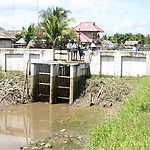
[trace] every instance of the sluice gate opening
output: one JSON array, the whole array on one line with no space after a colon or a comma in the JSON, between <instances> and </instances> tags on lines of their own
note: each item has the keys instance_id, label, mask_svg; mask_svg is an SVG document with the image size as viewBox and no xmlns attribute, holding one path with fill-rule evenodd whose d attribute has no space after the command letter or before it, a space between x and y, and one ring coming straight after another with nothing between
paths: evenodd
<instances>
[{"instance_id":1,"label":"sluice gate opening","mask_svg":"<svg viewBox=\"0 0 150 150\"><path fill-rule=\"evenodd\" d=\"M57 102L65 102L69 100L70 100L70 66L66 65L62 65L62 63L59 67L59 70L57 84Z\"/></svg>"},{"instance_id":2,"label":"sluice gate opening","mask_svg":"<svg viewBox=\"0 0 150 150\"><path fill-rule=\"evenodd\" d=\"M50 73L50 68L51 66L47 64L39 64L38 67L38 72L39 70L37 83L38 85L37 84L38 90L37 88L38 92L38 101L46 102L49 101L50 93L50 81L51 83L50 79L51 71Z\"/></svg>"},{"instance_id":3,"label":"sluice gate opening","mask_svg":"<svg viewBox=\"0 0 150 150\"><path fill-rule=\"evenodd\" d=\"M40 63L33 63L31 64L32 88L32 101L35 102L39 101L41 102L58 103L62 103L67 102L70 104L72 104L75 98L76 99L81 91L77 91L81 88L79 88L80 84L78 84L80 81L82 76L90 75L89 74L89 66L87 63L81 62L76 63L74 62L48 62L44 62Z\"/></svg>"}]
</instances>

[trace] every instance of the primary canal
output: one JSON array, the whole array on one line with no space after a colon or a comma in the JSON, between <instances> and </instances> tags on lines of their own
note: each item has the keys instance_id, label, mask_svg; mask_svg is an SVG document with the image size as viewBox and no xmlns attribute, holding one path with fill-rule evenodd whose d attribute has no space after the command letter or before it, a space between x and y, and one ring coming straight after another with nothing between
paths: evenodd
<instances>
[{"instance_id":1,"label":"primary canal","mask_svg":"<svg viewBox=\"0 0 150 150\"><path fill-rule=\"evenodd\" d=\"M27 145L29 143L45 137L46 137L51 134L52 130L52 126L55 121L61 116L66 114L69 110L68 104L59 104L39 103L30 103L32 104L16 105L8 107L7 107L1 111L0 112L0 150L20 150L20 147L23 146Z\"/></svg>"}]
</instances>

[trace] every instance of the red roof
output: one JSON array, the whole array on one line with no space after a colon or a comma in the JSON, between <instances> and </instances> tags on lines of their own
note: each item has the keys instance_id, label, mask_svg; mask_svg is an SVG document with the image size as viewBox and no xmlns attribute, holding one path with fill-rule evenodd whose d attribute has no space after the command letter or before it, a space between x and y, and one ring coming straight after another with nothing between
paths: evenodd
<instances>
[{"instance_id":1,"label":"red roof","mask_svg":"<svg viewBox=\"0 0 150 150\"><path fill-rule=\"evenodd\" d=\"M95 22L81 22L80 24L75 27L76 31L91 31L104 32L102 29L95 25Z\"/></svg>"},{"instance_id":2,"label":"red roof","mask_svg":"<svg viewBox=\"0 0 150 150\"><path fill-rule=\"evenodd\" d=\"M81 42L92 42L92 39L91 39L87 36L81 32L80 33L80 34L76 32L77 37L79 38Z\"/></svg>"}]
</instances>

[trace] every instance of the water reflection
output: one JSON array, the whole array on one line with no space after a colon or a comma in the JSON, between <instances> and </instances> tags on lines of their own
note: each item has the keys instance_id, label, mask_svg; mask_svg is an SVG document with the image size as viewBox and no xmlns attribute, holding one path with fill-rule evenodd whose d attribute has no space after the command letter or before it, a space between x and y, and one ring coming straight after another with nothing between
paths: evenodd
<instances>
[{"instance_id":1,"label":"water reflection","mask_svg":"<svg viewBox=\"0 0 150 150\"><path fill-rule=\"evenodd\" d=\"M12 106L7 108L3 111L0 112L0 143L2 143L0 146L0 150L5 150L9 149L14 150L19 150L20 146L25 146L28 142L36 140L47 136L51 133L51 129L52 125L56 119L57 119L62 115L68 112L68 104L58 104L38 103L34 103L32 104L22 105Z\"/></svg>"}]
</instances>

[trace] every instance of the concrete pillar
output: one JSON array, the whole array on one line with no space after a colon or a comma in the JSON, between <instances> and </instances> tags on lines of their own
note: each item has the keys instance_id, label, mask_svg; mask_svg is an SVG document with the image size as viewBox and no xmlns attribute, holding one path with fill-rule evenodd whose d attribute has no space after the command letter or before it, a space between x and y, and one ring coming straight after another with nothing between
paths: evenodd
<instances>
[{"instance_id":1,"label":"concrete pillar","mask_svg":"<svg viewBox=\"0 0 150 150\"><path fill-rule=\"evenodd\" d=\"M31 65L31 61L29 53L25 52L27 53L24 53L24 71L28 71L27 72L29 75L31 71L30 72Z\"/></svg>"},{"instance_id":2,"label":"concrete pillar","mask_svg":"<svg viewBox=\"0 0 150 150\"><path fill-rule=\"evenodd\" d=\"M89 63L90 65L90 71L94 74L92 75L97 75L101 73L101 52L97 51L90 51L85 54L88 56L85 56L85 61Z\"/></svg>"},{"instance_id":3,"label":"concrete pillar","mask_svg":"<svg viewBox=\"0 0 150 150\"><path fill-rule=\"evenodd\" d=\"M56 71L57 69L55 64L51 64L53 65L50 65L50 75L51 73L50 78L50 98L49 103L52 103L50 104L55 103L56 103L56 93L55 95L56 91L55 93L56 89Z\"/></svg>"},{"instance_id":4,"label":"concrete pillar","mask_svg":"<svg viewBox=\"0 0 150 150\"><path fill-rule=\"evenodd\" d=\"M114 74L116 76L122 76L122 52L119 52L119 51L115 53L114 58L115 71Z\"/></svg>"},{"instance_id":5,"label":"concrete pillar","mask_svg":"<svg viewBox=\"0 0 150 150\"><path fill-rule=\"evenodd\" d=\"M37 64L31 64L31 94L32 92L31 96L32 94L31 101L34 102L38 100L38 92L39 94L38 87L38 83L37 85L38 77L38 71L39 73L38 69Z\"/></svg>"},{"instance_id":6,"label":"concrete pillar","mask_svg":"<svg viewBox=\"0 0 150 150\"><path fill-rule=\"evenodd\" d=\"M1 49L0 50L0 65L1 69L6 71L6 61L5 58L6 60L5 55L5 50Z\"/></svg>"},{"instance_id":7,"label":"concrete pillar","mask_svg":"<svg viewBox=\"0 0 150 150\"><path fill-rule=\"evenodd\" d=\"M68 51L67 52L67 61L72 61L72 58L73 54L72 50Z\"/></svg>"},{"instance_id":8,"label":"concrete pillar","mask_svg":"<svg viewBox=\"0 0 150 150\"><path fill-rule=\"evenodd\" d=\"M74 78L70 78L70 96L69 105L73 103L74 101Z\"/></svg>"},{"instance_id":9,"label":"concrete pillar","mask_svg":"<svg viewBox=\"0 0 150 150\"><path fill-rule=\"evenodd\" d=\"M77 66L73 65L70 65L70 99L69 104L72 104L74 100L74 85L76 73L76 68L75 67Z\"/></svg>"},{"instance_id":10,"label":"concrete pillar","mask_svg":"<svg viewBox=\"0 0 150 150\"><path fill-rule=\"evenodd\" d=\"M149 75L150 75L150 54L149 51L146 55L146 73L144 74Z\"/></svg>"},{"instance_id":11,"label":"concrete pillar","mask_svg":"<svg viewBox=\"0 0 150 150\"><path fill-rule=\"evenodd\" d=\"M66 57L67 55L66 61L69 61L69 52L67 50L67 54Z\"/></svg>"},{"instance_id":12,"label":"concrete pillar","mask_svg":"<svg viewBox=\"0 0 150 150\"><path fill-rule=\"evenodd\" d=\"M99 74L102 74L102 54L103 53L99 52L99 64L100 62L99 70Z\"/></svg>"}]
</instances>

